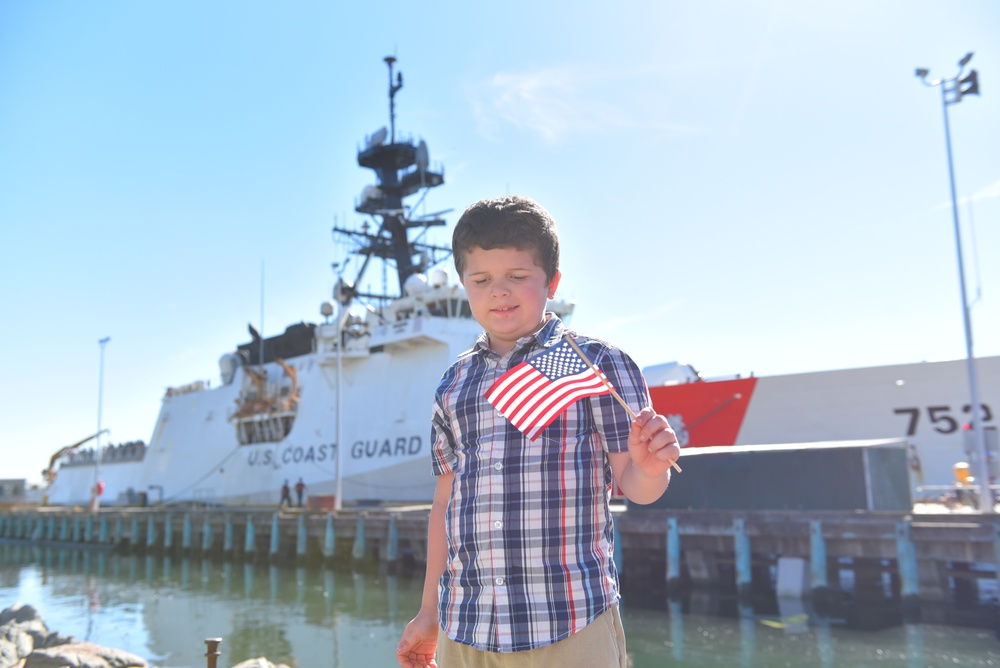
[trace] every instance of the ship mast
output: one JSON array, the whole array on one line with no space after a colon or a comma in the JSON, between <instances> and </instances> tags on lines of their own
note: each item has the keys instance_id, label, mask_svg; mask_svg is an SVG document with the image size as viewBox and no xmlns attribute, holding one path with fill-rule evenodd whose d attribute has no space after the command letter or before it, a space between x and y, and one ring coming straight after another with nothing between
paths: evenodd
<instances>
[{"instance_id":1,"label":"ship mast","mask_svg":"<svg viewBox=\"0 0 1000 668\"><path fill-rule=\"evenodd\" d=\"M445 220L435 216L412 218L404 199L444 183L443 169L435 170L430 168L426 142L406 138L397 140L395 126L395 96L403 86L402 74L397 72L393 81L395 57L389 56L384 59L389 71L389 102L390 130L383 127L366 138L364 147L358 152L357 159L359 166L375 171L376 185L365 187L355 211L374 217L378 223L376 232L371 233L364 227L359 231L334 227L334 231L352 238L357 245L353 252L365 257L354 283L338 282L335 299L346 306L355 296L384 301L403 295L406 280L413 274L424 272L450 255L450 248L411 241L410 232L445 225ZM356 289L373 256L394 264L398 280L399 292L393 295L362 293Z\"/></svg>"},{"instance_id":2,"label":"ship mast","mask_svg":"<svg viewBox=\"0 0 1000 668\"><path fill-rule=\"evenodd\" d=\"M397 80L395 86L393 83L393 68L396 58L392 56L388 56L383 59L388 65L389 73L389 99L390 121L390 143L395 143L395 116L394 101L395 95L403 86L402 76L401 72L397 74Z\"/></svg>"}]
</instances>

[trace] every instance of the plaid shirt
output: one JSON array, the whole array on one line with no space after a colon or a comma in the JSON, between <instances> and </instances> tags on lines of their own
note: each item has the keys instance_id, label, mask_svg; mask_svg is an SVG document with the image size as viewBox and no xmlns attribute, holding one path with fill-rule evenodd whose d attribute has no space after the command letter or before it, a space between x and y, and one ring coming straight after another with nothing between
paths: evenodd
<instances>
[{"instance_id":1,"label":"plaid shirt","mask_svg":"<svg viewBox=\"0 0 1000 668\"><path fill-rule=\"evenodd\" d=\"M577 401L531 442L484 399L485 392L497 379L526 358L558 343L567 328L554 314L537 334L520 339L514 349L502 358L489 350L486 333L446 371L436 393L432 432L434 474L456 474L446 514L448 562L439 586L439 617L444 632L455 641L494 653L534 649L566 638L597 618L619 599L618 576L613 560L613 528L608 503L613 478L606 452L626 452L631 419L611 395L590 397ZM588 358L606 375L621 396L636 413L651 402L639 368L625 353L600 340L573 335Z\"/></svg>"}]
</instances>

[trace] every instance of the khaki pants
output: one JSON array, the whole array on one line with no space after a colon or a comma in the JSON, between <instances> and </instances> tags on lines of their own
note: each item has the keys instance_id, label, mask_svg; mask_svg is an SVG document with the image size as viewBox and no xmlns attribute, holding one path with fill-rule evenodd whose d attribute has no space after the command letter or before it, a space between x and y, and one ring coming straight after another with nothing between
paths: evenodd
<instances>
[{"instance_id":1,"label":"khaki pants","mask_svg":"<svg viewBox=\"0 0 1000 668\"><path fill-rule=\"evenodd\" d=\"M626 668L628 663L625 648L625 636L617 604L611 608L577 633L559 642L532 650L507 653L486 652L453 641L440 631L438 638L437 659L439 668L561 668L565 666L573 668Z\"/></svg>"}]
</instances>

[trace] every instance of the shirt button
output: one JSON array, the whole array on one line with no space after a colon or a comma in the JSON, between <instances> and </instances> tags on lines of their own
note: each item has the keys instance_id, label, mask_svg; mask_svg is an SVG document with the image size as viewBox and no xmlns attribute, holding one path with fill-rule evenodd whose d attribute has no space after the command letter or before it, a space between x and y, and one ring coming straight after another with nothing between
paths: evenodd
<instances>
[{"instance_id":1,"label":"shirt button","mask_svg":"<svg viewBox=\"0 0 1000 668\"><path fill-rule=\"evenodd\" d=\"M494 522L494 526L497 530L498 529L502 528L503 524L503 522L499 520L498 520Z\"/></svg>"},{"instance_id":2,"label":"shirt button","mask_svg":"<svg viewBox=\"0 0 1000 668\"><path fill-rule=\"evenodd\" d=\"M496 585L501 586L505 583L505 579L502 577L497 577L495 580Z\"/></svg>"},{"instance_id":3,"label":"shirt button","mask_svg":"<svg viewBox=\"0 0 1000 668\"><path fill-rule=\"evenodd\" d=\"M498 462L496 463L495 463L494 467L497 471L501 471L503 467L502 463Z\"/></svg>"}]
</instances>

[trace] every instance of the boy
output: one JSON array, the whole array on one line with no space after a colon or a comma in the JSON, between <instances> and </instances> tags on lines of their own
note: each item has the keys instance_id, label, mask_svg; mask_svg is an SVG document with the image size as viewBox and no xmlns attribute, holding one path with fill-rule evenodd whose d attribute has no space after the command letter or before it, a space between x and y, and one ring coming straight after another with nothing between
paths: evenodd
<instances>
[{"instance_id":1,"label":"boy","mask_svg":"<svg viewBox=\"0 0 1000 668\"><path fill-rule=\"evenodd\" d=\"M438 481L429 520L426 574L420 611L406 627L396 652L400 665L409 668L436 666L435 652L442 668L466 666L626 666L625 641L618 609L618 581L612 553L612 523L608 502L612 478L631 501L646 504L659 499L670 481L670 467L681 451L664 416L655 414L639 369L626 354L605 342L570 332L556 315L545 312L546 299L554 297L560 278L558 236L551 214L531 199L512 196L476 202L463 213L452 236L454 261L475 318L485 330L474 346L445 372L436 393L432 422L433 467ZM583 398L571 404L532 441L489 403L484 395L509 369L559 344L568 333L633 411L641 408L634 421L610 393Z\"/></svg>"}]
</instances>

